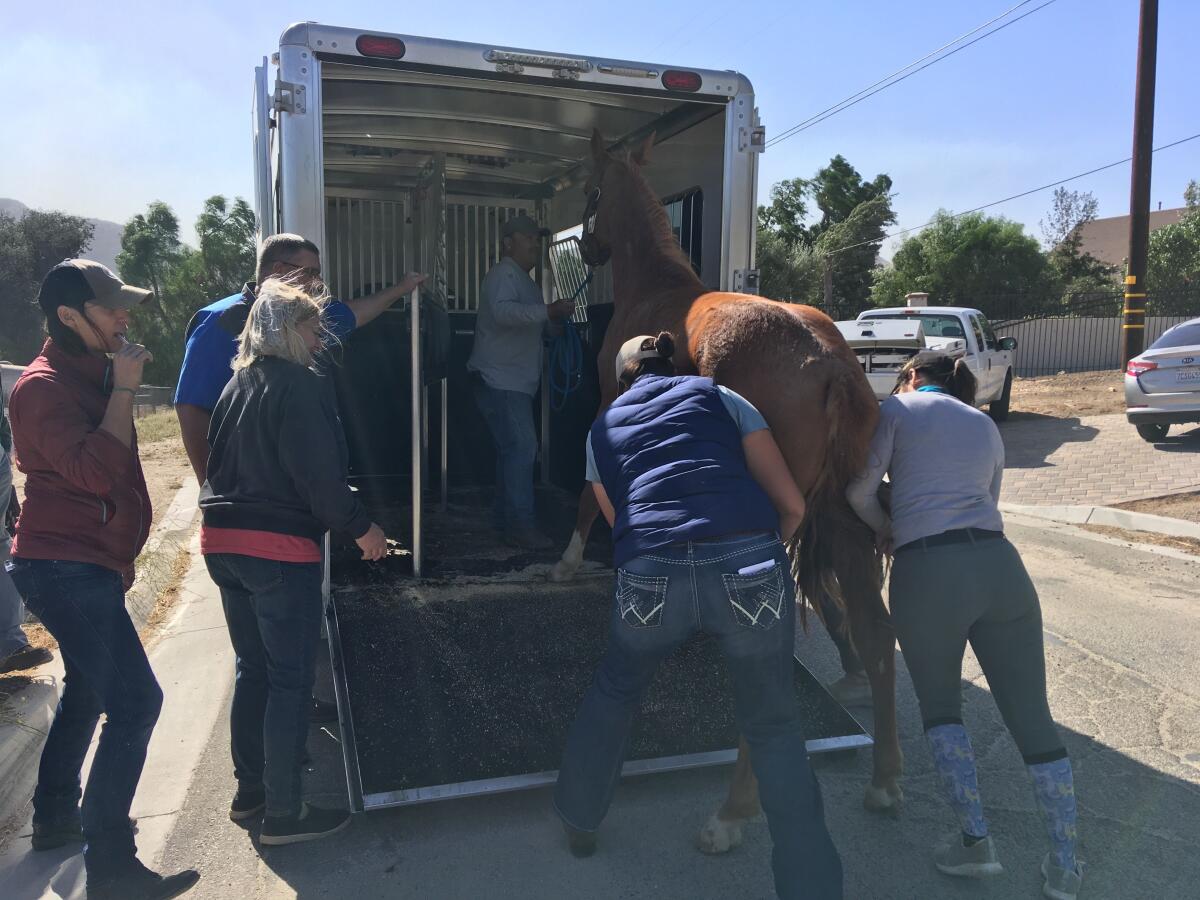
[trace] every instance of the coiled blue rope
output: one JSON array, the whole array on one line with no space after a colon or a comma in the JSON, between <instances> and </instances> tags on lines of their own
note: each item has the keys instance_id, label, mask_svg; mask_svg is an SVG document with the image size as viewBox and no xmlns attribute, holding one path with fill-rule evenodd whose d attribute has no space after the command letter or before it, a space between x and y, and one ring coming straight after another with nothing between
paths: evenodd
<instances>
[{"instance_id":1,"label":"coiled blue rope","mask_svg":"<svg viewBox=\"0 0 1200 900\"><path fill-rule=\"evenodd\" d=\"M551 342L548 375L551 408L555 412L561 412L565 407L571 394L578 390L582 383L583 367L583 352L581 339L574 323L569 320L564 323L563 331ZM583 294L591 280L591 271L569 299L576 301Z\"/></svg>"}]
</instances>

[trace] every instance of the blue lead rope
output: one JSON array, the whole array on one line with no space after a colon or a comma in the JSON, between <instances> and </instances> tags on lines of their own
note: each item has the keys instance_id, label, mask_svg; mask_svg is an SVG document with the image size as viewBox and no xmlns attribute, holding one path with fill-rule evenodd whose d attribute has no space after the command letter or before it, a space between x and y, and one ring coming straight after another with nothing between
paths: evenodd
<instances>
[{"instance_id":1,"label":"blue lead rope","mask_svg":"<svg viewBox=\"0 0 1200 900\"><path fill-rule=\"evenodd\" d=\"M551 341L548 377L551 409L555 412L560 412L564 409L571 394L578 390L582 383L583 367L583 354L581 338L575 324L568 320L564 325L562 333ZM575 302L586 289L591 280L592 274L591 270L570 299Z\"/></svg>"}]
</instances>

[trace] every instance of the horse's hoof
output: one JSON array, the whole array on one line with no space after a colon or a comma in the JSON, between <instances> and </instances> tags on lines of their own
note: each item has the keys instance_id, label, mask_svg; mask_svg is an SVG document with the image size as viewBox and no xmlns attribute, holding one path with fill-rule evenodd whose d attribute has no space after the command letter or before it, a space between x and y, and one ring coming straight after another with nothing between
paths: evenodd
<instances>
[{"instance_id":1,"label":"horse's hoof","mask_svg":"<svg viewBox=\"0 0 1200 900\"><path fill-rule=\"evenodd\" d=\"M903 791L896 782L883 787L878 787L874 785L868 785L864 797L864 806L868 811L877 812L888 812L893 813L898 812L903 802Z\"/></svg>"},{"instance_id":2,"label":"horse's hoof","mask_svg":"<svg viewBox=\"0 0 1200 900\"><path fill-rule=\"evenodd\" d=\"M565 583L573 581L578 569L578 564L570 563L560 559L553 567L550 573L550 581L557 583Z\"/></svg>"},{"instance_id":3,"label":"horse's hoof","mask_svg":"<svg viewBox=\"0 0 1200 900\"><path fill-rule=\"evenodd\" d=\"M718 855L726 853L742 844L743 838L741 821L723 821L715 812L702 829L697 838L697 847L701 852L711 855Z\"/></svg>"}]
</instances>

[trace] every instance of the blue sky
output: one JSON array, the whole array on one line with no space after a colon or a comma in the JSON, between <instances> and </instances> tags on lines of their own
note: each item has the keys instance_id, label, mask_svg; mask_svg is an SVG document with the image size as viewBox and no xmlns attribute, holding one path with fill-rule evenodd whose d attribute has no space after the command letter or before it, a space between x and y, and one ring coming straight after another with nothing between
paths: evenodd
<instances>
[{"instance_id":1,"label":"blue sky","mask_svg":"<svg viewBox=\"0 0 1200 900\"><path fill-rule=\"evenodd\" d=\"M179 4L108 0L98 21L95 2L11 0L0 11L4 136L0 143L0 193L34 206L123 221L157 198L169 203L184 221L186 238L205 197L215 193L252 197L249 139L249 109L253 66L274 48L285 24L301 20L532 48L743 71L752 79L769 138L1000 13L1017 0L825 0L749 0L733 5L703 0L651 4L641 0L577 3L499 2L405 3L358 0L249 4L227 0ZM940 207L960 211L1130 155L1138 0L1058 0L1052 6L769 150L763 158L760 199L778 179L809 175L839 152L868 177L884 171L893 177L900 228L921 225ZM1200 33L1200 2L1161 0L1156 145L1200 132L1195 35ZM1155 155L1153 205L1178 206L1189 178L1200 178L1200 141ZM1069 185L1096 193L1103 216L1127 212L1129 178L1127 165ZM1024 222L1034 236L1051 200L1049 191L990 210Z\"/></svg>"}]
</instances>

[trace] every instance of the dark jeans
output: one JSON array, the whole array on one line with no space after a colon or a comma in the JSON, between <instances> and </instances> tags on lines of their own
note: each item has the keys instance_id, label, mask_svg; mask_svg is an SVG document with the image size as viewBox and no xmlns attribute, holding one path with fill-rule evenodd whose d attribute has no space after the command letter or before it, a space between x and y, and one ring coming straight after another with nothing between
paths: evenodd
<instances>
[{"instance_id":1,"label":"dark jeans","mask_svg":"<svg viewBox=\"0 0 1200 900\"><path fill-rule=\"evenodd\" d=\"M232 554L211 554L204 557L211 577L219 588L228 629L236 657L236 676L231 715L231 749L238 789L266 791L267 816L297 815L301 807L301 759L308 728L308 711L314 679L322 610L321 567L318 563L288 563Z\"/></svg>"},{"instance_id":2,"label":"dark jeans","mask_svg":"<svg viewBox=\"0 0 1200 900\"><path fill-rule=\"evenodd\" d=\"M493 438L496 451L495 480L495 497L493 509L493 525L499 529L532 529L535 523L534 510L533 472L537 454L537 440L533 416L533 397L519 392L494 389L479 378L473 379L475 399Z\"/></svg>"},{"instance_id":3,"label":"dark jeans","mask_svg":"<svg viewBox=\"0 0 1200 900\"><path fill-rule=\"evenodd\" d=\"M35 824L67 823L74 819L81 794L81 767L101 713L106 717L82 800L82 824L86 843L85 860L89 878L111 874L129 866L136 854L129 813L163 697L137 633L125 609L125 590L118 571L80 562L14 559L11 574L27 605L58 642L65 668L63 693L41 756L37 787L33 800Z\"/></svg>"},{"instance_id":4,"label":"dark jeans","mask_svg":"<svg viewBox=\"0 0 1200 900\"><path fill-rule=\"evenodd\" d=\"M774 845L772 861L778 896L822 900L842 896L841 862L825 826L820 790L808 763L793 685L794 590L784 549L775 537L763 534L727 540L676 545L633 560L617 572L609 645L569 733L554 797L555 807L565 823L584 831L595 831L608 810L626 753L633 718L660 663L696 632L703 631L717 638L732 676L737 723L751 748L751 762L761 786L761 800ZM738 570L773 561L765 571L742 575Z\"/></svg>"},{"instance_id":5,"label":"dark jeans","mask_svg":"<svg viewBox=\"0 0 1200 900\"><path fill-rule=\"evenodd\" d=\"M895 554L888 597L897 637L916 692L926 730L937 725L962 722L961 672L965 646L970 643L1005 723L1028 763L1056 757L1063 752L1063 743L1048 706L1042 617L1038 595L1015 547L1006 538L923 548L914 546Z\"/></svg>"}]
</instances>

